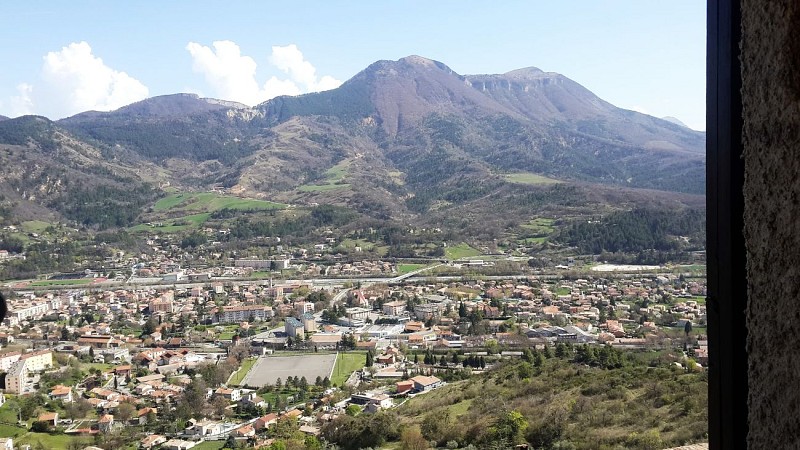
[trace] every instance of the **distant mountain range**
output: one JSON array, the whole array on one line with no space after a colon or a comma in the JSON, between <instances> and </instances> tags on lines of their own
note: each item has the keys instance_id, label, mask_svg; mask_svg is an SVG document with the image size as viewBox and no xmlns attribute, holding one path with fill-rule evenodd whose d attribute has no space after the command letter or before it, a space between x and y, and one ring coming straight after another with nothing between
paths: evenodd
<instances>
[{"instance_id":1,"label":"distant mountain range","mask_svg":"<svg viewBox=\"0 0 800 450\"><path fill-rule=\"evenodd\" d=\"M7 172L0 182L0 196L21 218L45 215L53 219L65 217L100 228L128 225L161 194L158 187L168 184L180 190L226 189L233 194L297 204L332 203L347 206L371 217L409 222L440 222L477 221L503 213L521 214L534 208L565 212L571 207L600 208L608 205L653 203L667 205L702 205L705 181L705 134L666 120L615 107L564 75L528 68L497 75L459 75L444 64L416 55L393 61L377 61L334 90L298 96L282 96L253 107L186 94L158 96L109 112L86 112L55 122L34 115L0 121L0 162ZM130 213L101 222L85 219L86 208L126 209Z\"/></svg>"}]
</instances>

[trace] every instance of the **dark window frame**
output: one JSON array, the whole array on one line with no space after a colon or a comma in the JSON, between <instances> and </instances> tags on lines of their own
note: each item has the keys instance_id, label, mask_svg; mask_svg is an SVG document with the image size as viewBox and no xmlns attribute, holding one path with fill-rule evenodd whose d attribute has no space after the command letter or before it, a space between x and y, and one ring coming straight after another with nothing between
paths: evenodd
<instances>
[{"instance_id":1,"label":"dark window frame","mask_svg":"<svg viewBox=\"0 0 800 450\"><path fill-rule=\"evenodd\" d=\"M740 46L741 32L741 11L740 0L708 0L707 25L707 235L709 373L709 444L711 450L747 448L748 416L747 403L748 391L746 342L747 338L746 317L747 295L745 239L743 234L744 224L744 163L742 159L742 114Z\"/></svg>"}]
</instances>

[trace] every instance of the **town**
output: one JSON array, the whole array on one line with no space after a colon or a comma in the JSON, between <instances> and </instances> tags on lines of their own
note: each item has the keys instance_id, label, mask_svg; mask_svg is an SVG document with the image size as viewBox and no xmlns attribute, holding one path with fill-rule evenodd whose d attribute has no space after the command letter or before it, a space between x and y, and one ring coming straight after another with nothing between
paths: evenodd
<instances>
[{"instance_id":1,"label":"town","mask_svg":"<svg viewBox=\"0 0 800 450\"><path fill-rule=\"evenodd\" d=\"M675 350L671 363L690 371L702 371L707 362L705 278L694 273L649 268L648 273L583 271L521 274L517 276L442 275L441 269L491 265L481 260L433 262L400 269L397 264L384 261L302 265L304 278L248 279L256 271L279 274L293 266L289 257L265 260L237 259L232 266L184 270L176 262L138 261L124 278L109 273L88 275L94 284L34 286L16 283L9 305L9 314L0 327L0 371L6 373L0 418L7 448L82 448L92 445L102 448L275 448L276 443L302 435L308 448L323 448L326 426L344 415L372 414L399 406L417 396L479 374L509 359L533 360L547 354L610 348L625 351Z\"/></svg>"}]
</instances>

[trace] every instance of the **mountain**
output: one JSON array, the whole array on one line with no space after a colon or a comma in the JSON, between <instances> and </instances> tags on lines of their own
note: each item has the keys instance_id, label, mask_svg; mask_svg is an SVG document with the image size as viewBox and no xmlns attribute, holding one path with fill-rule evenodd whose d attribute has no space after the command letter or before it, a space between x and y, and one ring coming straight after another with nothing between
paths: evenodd
<instances>
[{"instance_id":1,"label":"mountain","mask_svg":"<svg viewBox=\"0 0 800 450\"><path fill-rule=\"evenodd\" d=\"M678 119L674 117L670 116L664 116L666 117L662 117L662 119L680 126L687 128L689 128L687 125Z\"/></svg>"},{"instance_id":2,"label":"mountain","mask_svg":"<svg viewBox=\"0 0 800 450\"><path fill-rule=\"evenodd\" d=\"M1 115L0 116L0 121L6 120L10 119L8 117Z\"/></svg>"},{"instance_id":3,"label":"mountain","mask_svg":"<svg viewBox=\"0 0 800 450\"><path fill-rule=\"evenodd\" d=\"M405 223L441 224L462 230L469 226L484 232L493 227L501 229L536 213L580 214L645 204L677 206L703 204L705 135L657 118L615 107L564 75L528 68L497 75L460 75L441 62L413 55L399 60L375 62L334 90L298 96L282 96L253 107L185 94L154 97L110 112L86 112L53 123L41 117L0 121L0 149L6 149L6 166L28 172L26 155L38 161L58 155L58 159L40 163L51 171L62 165L71 169L64 180L107 186L118 186L119 176L141 193L136 204L153 196L148 190L167 183L177 190L205 190L214 187L236 195L301 205L335 204L354 209L368 217ZM66 218L79 216L55 204L52 196L22 196L27 205L37 205ZM42 183L18 178L13 187L8 180L0 181L0 188L9 193L42 189Z\"/></svg>"},{"instance_id":4,"label":"mountain","mask_svg":"<svg viewBox=\"0 0 800 450\"><path fill-rule=\"evenodd\" d=\"M0 165L3 169L3 179L0 183L0 202L5 206L11 205L13 214L17 220L39 220L54 221L65 218L86 226L104 228L126 226L135 220L143 208L156 199L159 193L149 186L142 174L146 164L133 167L110 160L104 151L75 137L46 118L37 116L23 116L0 122Z\"/></svg>"},{"instance_id":5,"label":"mountain","mask_svg":"<svg viewBox=\"0 0 800 450\"><path fill-rule=\"evenodd\" d=\"M75 123L124 117L132 119L137 118L165 118L181 116L190 116L215 111L233 109L247 109L246 105L235 102L206 98L200 98L197 94L180 93L153 97L131 104L110 112L102 112L92 111L79 114L66 119L64 123Z\"/></svg>"}]
</instances>

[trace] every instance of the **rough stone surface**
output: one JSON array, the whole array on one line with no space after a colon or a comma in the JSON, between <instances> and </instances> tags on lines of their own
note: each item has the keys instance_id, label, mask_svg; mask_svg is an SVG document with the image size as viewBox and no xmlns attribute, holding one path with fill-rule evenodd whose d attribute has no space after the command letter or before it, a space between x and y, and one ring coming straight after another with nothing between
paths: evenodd
<instances>
[{"instance_id":1,"label":"rough stone surface","mask_svg":"<svg viewBox=\"0 0 800 450\"><path fill-rule=\"evenodd\" d=\"M744 116L745 214L749 303L747 313L749 369L749 426L748 447L756 449L800 448L800 298L800 169L800 31L800 3L796 0L742 0L742 63Z\"/></svg>"}]
</instances>

